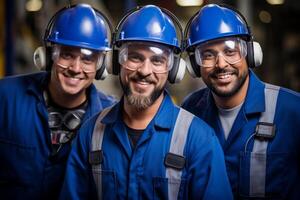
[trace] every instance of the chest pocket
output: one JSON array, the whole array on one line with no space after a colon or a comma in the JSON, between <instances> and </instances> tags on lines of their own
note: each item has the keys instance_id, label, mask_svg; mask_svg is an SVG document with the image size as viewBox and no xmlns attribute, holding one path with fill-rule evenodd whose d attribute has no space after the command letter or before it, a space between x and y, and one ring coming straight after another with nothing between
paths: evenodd
<instances>
[{"instance_id":1,"label":"chest pocket","mask_svg":"<svg viewBox=\"0 0 300 200\"><path fill-rule=\"evenodd\" d=\"M96 184L96 188L99 196L100 192L102 196L102 197L97 199L113 200L118 199L117 194L117 179L116 172L112 171L97 169L93 169L93 173L94 179ZM105 183L106 184L99 184L100 182ZM95 177L99 178L96 181ZM101 193L103 192L101 191L107 191L105 192ZM101 185L101 189L100 187Z\"/></svg>"},{"instance_id":2,"label":"chest pocket","mask_svg":"<svg viewBox=\"0 0 300 200\"><path fill-rule=\"evenodd\" d=\"M287 176L286 167L289 163L288 162L288 153L275 153L269 152L266 154L246 152L242 152L240 156L240 168L239 181L240 189L239 187L240 196L245 198L262 199L285 199L286 193L286 187L288 183ZM258 160L266 158L266 167L264 177L259 173L255 174L251 176L251 166L250 164L251 158L254 158ZM261 180L262 178L265 179L264 195L261 195L261 193L251 193L251 191L255 191L255 188L251 188L250 179L254 179Z\"/></svg>"},{"instance_id":3,"label":"chest pocket","mask_svg":"<svg viewBox=\"0 0 300 200\"><path fill-rule=\"evenodd\" d=\"M187 186L187 182L186 179L171 179L159 177L154 177L153 180L153 199L171 199L169 193L173 191L173 192L177 190L177 197L174 198L176 199L184 199L184 191L185 191ZM169 192L170 188L172 190Z\"/></svg>"},{"instance_id":4,"label":"chest pocket","mask_svg":"<svg viewBox=\"0 0 300 200\"><path fill-rule=\"evenodd\" d=\"M278 199L283 198L285 179L284 170L286 163L286 158L287 154L276 153L268 152L268 144L275 136L276 131L274 121L278 94L280 88L266 83L265 92L265 112L263 112L256 127L256 131L252 136L254 139L254 143L252 152L242 152L240 159L240 195L244 197L267 199L271 198ZM247 143L245 148L247 150Z\"/></svg>"},{"instance_id":5,"label":"chest pocket","mask_svg":"<svg viewBox=\"0 0 300 200\"><path fill-rule=\"evenodd\" d=\"M35 156L36 150L35 152L35 147L27 145L21 144L16 143L4 138L0 138L0 158L1 162L0 167L0 186L1 190L6 188L7 190L10 188L14 189L19 188L29 187L34 178L34 172L36 168L34 165ZM2 194L2 190L0 193Z\"/></svg>"}]
</instances>

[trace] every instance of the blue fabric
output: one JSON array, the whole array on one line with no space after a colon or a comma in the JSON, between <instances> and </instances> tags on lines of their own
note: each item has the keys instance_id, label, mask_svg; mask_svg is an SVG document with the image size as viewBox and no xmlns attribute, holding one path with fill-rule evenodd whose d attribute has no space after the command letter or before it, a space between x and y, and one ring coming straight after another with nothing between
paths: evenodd
<instances>
[{"instance_id":1,"label":"blue fabric","mask_svg":"<svg viewBox=\"0 0 300 200\"><path fill-rule=\"evenodd\" d=\"M105 118L101 121L106 125L102 148L103 152L102 175L102 183L103 199L168 199L168 195L167 187L168 181L165 177L166 168L164 164L164 158L169 149L171 137L177 116L179 112L179 108L174 106L169 95L165 92L165 98L158 112L146 128L138 142L136 148L132 150L126 130L125 125L121 118L123 101L115 105ZM179 192L179 199L232 199L231 189L227 177L222 150L212 129L199 118L195 117L192 122L188 133L187 142L184 149L184 153L186 161L186 165L182 172L182 179ZM88 157L90 150L92 134L97 116L95 116L84 124L70 154L67 166L67 172L62 192L61 199L97 199L95 184L92 175L91 166L88 161ZM177 180L168 180L174 183Z\"/></svg>"},{"instance_id":2,"label":"blue fabric","mask_svg":"<svg viewBox=\"0 0 300 200\"><path fill-rule=\"evenodd\" d=\"M254 142L253 138L251 138L245 152L245 145L248 139L255 131L255 127L258 122L261 112L265 111L264 90L265 84L258 79L250 69L250 83L245 101L234 123L231 131L227 140L225 140L217 109L215 105L211 94L207 88L195 92L186 98L182 106L204 120L213 127L222 146L224 152L228 176L236 199L249 197L250 151L252 150ZM276 134L274 139L270 140L267 150L266 190L266 197L273 199L300 199L300 158L299 154L300 150L300 94L281 87L278 97L274 122L276 126Z\"/></svg>"},{"instance_id":3,"label":"blue fabric","mask_svg":"<svg viewBox=\"0 0 300 200\"><path fill-rule=\"evenodd\" d=\"M0 80L0 171L0 199L57 199L62 184L65 168L67 156L70 150L70 145L68 144L63 147L57 156L51 156L51 149L50 130L48 126L48 115L47 110L43 96L43 91L47 84L49 77L47 72L43 72L33 74L15 77L10 77ZM97 92L96 88L92 85L89 90L89 100L86 114L84 120L115 102L111 97L106 97L104 94Z\"/></svg>"}]
</instances>

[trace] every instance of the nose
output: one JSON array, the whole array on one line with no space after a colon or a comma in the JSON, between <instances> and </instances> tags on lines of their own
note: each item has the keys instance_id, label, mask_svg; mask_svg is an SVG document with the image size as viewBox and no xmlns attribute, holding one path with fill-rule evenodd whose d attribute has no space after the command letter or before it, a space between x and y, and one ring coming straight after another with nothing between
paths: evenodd
<instances>
[{"instance_id":1,"label":"nose","mask_svg":"<svg viewBox=\"0 0 300 200\"><path fill-rule=\"evenodd\" d=\"M74 72L80 73L82 69L81 65L80 56L77 56L72 63L70 68L68 69Z\"/></svg>"},{"instance_id":2,"label":"nose","mask_svg":"<svg viewBox=\"0 0 300 200\"><path fill-rule=\"evenodd\" d=\"M138 68L138 72L143 75L146 76L152 73L152 65L151 60L150 62L147 58L142 65Z\"/></svg>"},{"instance_id":3,"label":"nose","mask_svg":"<svg viewBox=\"0 0 300 200\"><path fill-rule=\"evenodd\" d=\"M217 57L216 63L216 67L223 68L227 67L229 64L225 59L222 54L219 53Z\"/></svg>"}]
</instances>

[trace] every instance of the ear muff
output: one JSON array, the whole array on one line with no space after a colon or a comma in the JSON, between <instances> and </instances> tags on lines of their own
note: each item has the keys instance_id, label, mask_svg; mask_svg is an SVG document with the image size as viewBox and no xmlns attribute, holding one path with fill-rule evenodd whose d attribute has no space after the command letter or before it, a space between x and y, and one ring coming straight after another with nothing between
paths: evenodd
<instances>
[{"instance_id":1,"label":"ear muff","mask_svg":"<svg viewBox=\"0 0 300 200\"><path fill-rule=\"evenodd\" d=\"M120 72L120 66L121 68L119 61L119 52L118 48L121 46L118 44L113 44L112 57L112 66L110 70L109 71L110 73L114 75L118 75Z\"/></svg>"},{"instance_id":2,"label":"ear muff","mask_svg":"<svg viewBox=\"0 0 300 200\"><path fill-rule=\"evenodd\" d=\"M111 67L112 63L112 53L111 51L107 51L106 53L102 64L98 69L96 73L95 79L98 80L104 80L108 75L108 71ZM111 45L113 38L113 29L112 25L109 20L103 13L98 10L94 8L93 8L96 13L102 17L109 28L109 33L108 33L110 41L109 40L110 45Z\"/></svg>"},{"instance_id":3,"label":"ear muff","mask_svg":"<svg viewBox=\"0 0 300 200\"><path fill-rule=\"evenodd\" d=\"M263 56L262 49L259 43L251 40L247 44L247 62L250 68L252 68L260 66L262 64Z\"/></svg>"},{"instance_id":4,"label":"ear muff","mask_svg":"<svg viewBox=\"0 0 300 200\"><path fill-rule=\"evenodd\" d=\"M197 63L195 59L195 54L191 53L190 54L189 53L187 57L186 55L186 61L187 69L190 75L194 78L201 77L200 68L200 67Z\"/></svg>"},{"instance_id":5,"label":"ear muff","mask_svg":"<svg viewBox=\"0 0 300 200\"><path fill-rule=\"evenodd\" d=\"M53 65L52 56L52 44L46 40L51 35L51 31L56 20L59 15L66 10L74 7L77 6L76 4L74 5L68 5L68 6L61 9L55 13L49 21L46 27L46 29L43 38L44 43L44 47L39 47L35 50L33 58L34 63L37 68L41 70L51 71L52 63ZM95 79L98 80L103 80L108 74L107 70L107 66L111 65L111 53L108 51L103 59L104 59L100 66L97 66L97 69ZM94 8L92 8L98 16L102 18L108 28L108 33L109 45L110 43L111 45L113 28L109 20L103 13L98 10ZM65 44L60 44L63 45Z\"/></svg>"},{"instance_id":6,"label":"ear muff","mask_svg":"<svg viewBox=\"0 0 300 200\"><path fill-rule=\"evenodd\" d=\"M189 50L189 52L186 48L185 51L187 54L185 58L186 61L187 69L190 75L194 78L201 77L200 68L196 61L196 57L194 53L194 49L195 51L194 47L193 49ZM186 27L184 31L184 39L185 49L188 43L187 40L189 31L188 33L188 31L190 27L191 23L196 16L197 16L198 12L196 12L190 19L187 23Z\"/></svg>"},{"instance_id":7,"label":"ear muff","mask_svg":"<svg viewBox=\"0 0 300 200\"><path fill-rule=\"evenodd\" d=\"M261 47L259 43L255 41L253 41L253 47L254 57L253 55L254 61L254 66L256 67L261 65L263 60L263 52Z\"/></svg>"},{"instance_id":8,"label":"ear muff","mask_svg":"<svg viewBox=\"0 0 300 200\"><path fill-rule=\"evenodd\" d=\"M34 51L33 58L34 65L40 70L45 70L46 68L46 52L45 47L41 46L39 47Z\"/></svg>"},{"instance_id":9,"label":"ear muff","mask_svg":"<svg viewBox=\"0 0 300 200\"><path fill-rule=\"evenodd\" d=\"M144 7L138 7L128 12L120 21L115 30L113 40L113 56L112 68L108 71L114 75L118 75L120 72L120 67L121 67L118 60L119 54L119 48L122 44L121 43L116 41L120 33L120 28L128 17L133 13L139 10ZM183 79L185 72L186 67L186 63L184 59L181 58L181 52L174 52L174 61L172 69L169 72L168 77L168 81L173 84L173 83L177 83L181 81ZM176 32L180 39L179 39L182 43L183 36L182 26L176 16L168 10L164 8L160 8L163 13L170 17L172 21L175 25L177 28ZM181 45L181 50L182 48L182 44Z\"/></svg>"},{"instance_id":10,"label":"ear muff","mask_svg":"<svg viewBox=\"0 0 300 200\"><path fill-rule=\"evenodd\" d=\"M172 70L171 69L168 76L168 80L171 84L178 83L184 78L185 71L186 69L186 63L184 59L179 56L175 56L174 61L173 67Z\"/></svg>"},{"instance_id":11,"label":"ear muff","mask_svg":"<svg viewBox=\"0 0 300 200\"><path fill-rule=\"evenodd\" d=\"M109 61L109 57L106 55L108 54L104 55L103 61L101 62L98 61L96 68L97 68L95 78L97 80L103 80L107 77L108 73L106 68L107 64Z\"/></svg>"}]
</instances>

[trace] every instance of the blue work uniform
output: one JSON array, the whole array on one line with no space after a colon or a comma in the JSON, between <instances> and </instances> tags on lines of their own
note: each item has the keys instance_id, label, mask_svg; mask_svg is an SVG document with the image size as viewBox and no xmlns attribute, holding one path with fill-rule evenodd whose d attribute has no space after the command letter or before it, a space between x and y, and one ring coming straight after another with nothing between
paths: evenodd
<instances>
[{"instance_id":1,"label":"blue work uniform","mask_svg":"<svg viewBox=\"0 0 300 200\"><path fill-rule=\"evenodd\" d=\"M251 193L250 182L250 157L255 141L255 136L252 135L256 132L256 127L262 113L266 111L264 89L265 91L266 84L260 81L250 69L249 71L250 79L247 94L244 102L234 122L228 137L226 141L218 113L218 109L215 104L210 90L207 88L196 91L186 98L182 106L184 108L191 112L205 121L213 127L219 140L224 152L227 171L234 195L236 199L242 199L252 197ZM268 144L265 154L266 158L264 177L259 177L265 179L264 189L264 198L271 199L300 199L300 128L300 94L284 88L279 88L274 119L275 134L272 138L264 139ZM257 179L254 174L253 179Z\"/></svg>"},{"instance_id":2,"label":"blue work uniform","mask_svg":"<svg viewBox=\"0 0 300 200\"><path fill-rule=\"evenodd\" d=\"M50 74L46 71L33 74L6 78L0 80L0 175L0 199L57 199L62 185L66 162L70 149L70 143L65 144L56 156L51 154L52 150L51 144L50 129L48 123L48 113L43 94L50 79ZM88 90L88 103L86 112L83 120L85 120L98 112L111 105L116 100L97 91L94 85L91 85Z\"/></svg>"},{"instance_id":3,"label":"blue work uniform","mask_svg":"<svg viewBox=\"0 0 300 200\"><path fill-rule=\"evenodd\" d=\"M169 179L165 178L166 166L164 162L165 157L169 150L173 130L176 119L180 109L174 105L169 95L165 92L165 97L157 113L142 134L135 147L132 149L125 125L122 119L123 98L118 104L114 105L108 113L101 121L105 126L102 147L102 162L101 166L102 192L102 199L168 199L168 183L177 184L179 188L178 199L232 199L232 195L230 185L227 177L223 153L213 130L203 121L189 113L193 117L189 129L184 149L185 165L182 170L181 180ZM92 167L89 161L89 155L91 148L91 140L96 121L98 116L94 116L84 124L78 137L75 142L69 157L64 185L62 191L61 199L97 199L97 189L93 177Z\"/></svg>"}]
</instances>

